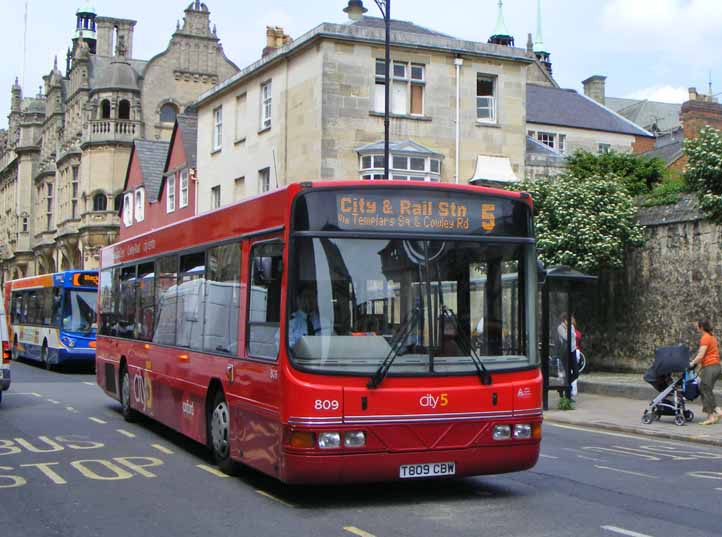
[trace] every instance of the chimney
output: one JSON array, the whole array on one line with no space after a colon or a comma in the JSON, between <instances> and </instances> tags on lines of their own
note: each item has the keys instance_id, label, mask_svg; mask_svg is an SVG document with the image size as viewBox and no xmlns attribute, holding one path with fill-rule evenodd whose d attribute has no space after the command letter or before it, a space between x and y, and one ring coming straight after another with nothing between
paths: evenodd
<instances>
[{"instance_id":1,"label":"chimney","mask_svg":"<svg viewBox=\"0 0 722 537\"><path fill-rule=\"evenodd\" d=\"M266 35L267 41L266 46L263 50L262 56L265 57L279 49L288 43L292 42L292 38L284 32L283 28L279 26L272 27L268 25Z\"/></svg>"},{"instance_id":2,"label":"chimney","mask_svg":"<svg viewBox=\"0 0 722 537\"><path fill-rule=\"evenodd\" d=\"M683 130L685 139L691 139L696 138L701 128L705 126L709 126L722 131L722 106L713 97L698 93L695 87L689 88L689 100L681 105L680 120Z\"/></svg>"},{"instance_id":3,"label":"chimney","mask_svg":"<svg viewBox=\"0 0 722 537\"><path fill-rule=\"evenodd\" d=\"M588 97L594 100L600 104L605 106L605 86L606 76L595 75L590 77L582 82L584 89L584 94Z\"/></svg>"}]
</instances>

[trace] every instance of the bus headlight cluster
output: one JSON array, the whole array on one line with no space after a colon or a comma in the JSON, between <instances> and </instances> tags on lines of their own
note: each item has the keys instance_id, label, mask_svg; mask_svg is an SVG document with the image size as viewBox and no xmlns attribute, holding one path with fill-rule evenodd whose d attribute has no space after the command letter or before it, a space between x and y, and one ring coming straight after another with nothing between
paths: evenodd
<instances>
[{"instance_id":1,"label":"bus headlight cluster","mask_svg":"<svg viewBox=\"0 0 722 537\"><path fill-rule=\"evenodd\" d=\"M496 425L494 426L492 435L493 439L499 441L504 440L508 440L512 438L522 440L540 437L541 431L541 424L535 424L521 423L523 424L507 425Z\"/></svg>"},{"instance_id":2,"label":"bus headlight cluster","mask_svg":"<svg viewBox=\"0 0 722 537\"><path fill-rule=\"evenodd\" d=\"M62 343L67 346L73 348L71 347L75 347L76 343L76 341L72 338L65 336L64 335L61 339Z\"/></svg>"},{"instance_id":3,"label":"bus headlight cluster","mask_svg":"<svg viewBox=\"0 0 722 537\"><path fill-rule=\"evenodd\" d=\"M350 431L342 434L337 432L322 432L317 435L317 446L321 449L337 449L341 447L342 437L343 439L343 446L347 448L357 448L364 447L366 443L366 437L364 431Z\"/></svg>"}]
</instances>

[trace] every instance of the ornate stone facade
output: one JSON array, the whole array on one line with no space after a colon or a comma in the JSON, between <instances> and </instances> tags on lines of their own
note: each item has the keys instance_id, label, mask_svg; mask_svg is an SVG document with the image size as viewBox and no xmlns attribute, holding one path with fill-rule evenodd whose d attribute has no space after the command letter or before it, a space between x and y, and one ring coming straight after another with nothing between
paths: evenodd
<instances>
[{"instance_id":1,"label":"ornate stone facade","mask_svg":"<svg viewBox=\"0 0 722 537\"><path fill-rule=\"evenodd\" d=\"M119 227L117 210L133 141L137 139L169 139L176 115L201 94L238 71L237 67L226 58L206 4L196 0L187 7L183 21L172 35L167 49L147 61L133 58L133 37L136 21L97 16L91 8L80 9L76 14L76 26L63 75L56 62L44 81L43 91L36 98L25 97L16 81L11 90L11 106L7 135L0 137L0 265L2 280L73 268L91 269L98 267L99 249L116 239Z\"/></svg>"}]
</instances>

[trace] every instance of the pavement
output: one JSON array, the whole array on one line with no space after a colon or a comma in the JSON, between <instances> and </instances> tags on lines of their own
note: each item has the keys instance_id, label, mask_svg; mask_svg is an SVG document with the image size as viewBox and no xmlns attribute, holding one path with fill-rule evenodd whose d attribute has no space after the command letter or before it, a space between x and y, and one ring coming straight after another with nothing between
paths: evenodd
<instances>
[{"instance_id":1,"label":"pavement","mask_svg":"<svg viewBox=\"0 0 722 537\"><path fill-rule=\"evenodd\" d=\"M655 421L648 425L642 423L641 418L650 401L659 393L642 379L642 374L590 373L581 375L578 385L579 390L573 410L559 410L559 397L556 391L549 391L549 410L544 413L545 421L557 424L594 428L675 440L699 442L722 447L722 421L716 425L704 426L699 424L707 418L701 408L701 397L687 404L687 409L693 411L695 415L694 421L681 426L675 425L673 416L662 416L660 421ZM722 380L716 384L715 393L718 405L722 407Z\"/></svg>"}]
</instances>

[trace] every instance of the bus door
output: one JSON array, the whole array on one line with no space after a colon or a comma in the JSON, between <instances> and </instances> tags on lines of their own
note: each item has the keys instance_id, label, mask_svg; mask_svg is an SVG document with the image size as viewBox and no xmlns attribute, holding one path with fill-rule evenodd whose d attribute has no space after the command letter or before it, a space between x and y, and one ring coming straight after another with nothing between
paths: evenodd
<instances>
[{"instance_id":1,"label":"bus door","mask_svg":"<svg viewBox=\"0 0 722 537\"><path fill-rule=\"evenodd\" d=\"M246 244L245 254L247 273L243 280L248 283L245 289L242 307L245 312L245 322L241 328L245 344L240 360L230 363L229 393L236 397L236 405L230 400L232 419L237 420L232 425L232 431L238 431L239 445L245 462L272 474L277 473L276 466L279 454L277 448L281 434L280 421L279 357L280 323L282 312L282 279L284 271L283 253L284 245L278 236L256 239Z\"/></svg>"}]
</instances>

